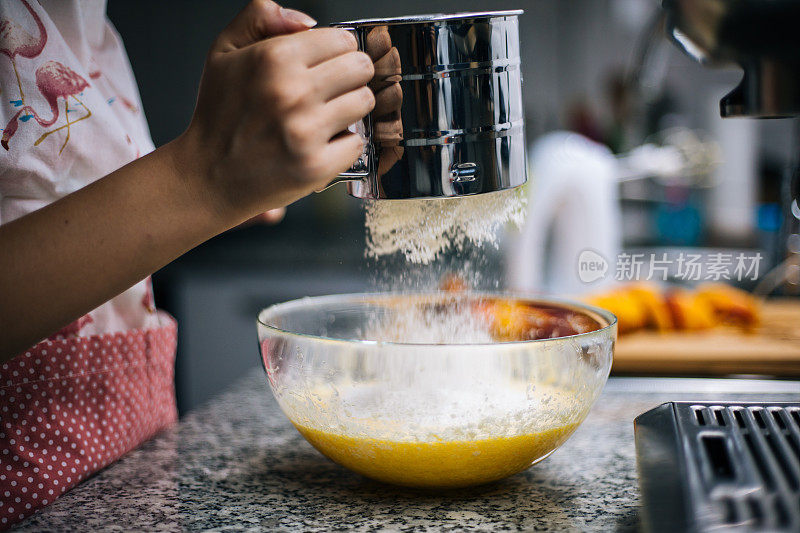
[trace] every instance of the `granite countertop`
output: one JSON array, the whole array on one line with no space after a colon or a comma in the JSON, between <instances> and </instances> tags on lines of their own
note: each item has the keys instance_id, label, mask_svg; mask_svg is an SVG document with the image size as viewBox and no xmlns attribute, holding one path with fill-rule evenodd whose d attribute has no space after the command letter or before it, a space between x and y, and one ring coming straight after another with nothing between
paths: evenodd
<instances>
[{"instance_id":1,"label":"granite countertop","mask_svg":"<svg viewBox=\"0 0 800 533\"><path fill-rule=\"evenodd\" d=\"M22 531L130 530L169 531L204 529L227 530L399 530L403 531L488 530L628 531L638 529L638 493L632 421L638 414L668 400L736 400L787 401L800 396L800 383L738 380L612 378L589 416L572 438L549 458L518 475L488 486L436 494L400 489L367 480L327 460L304 441L281 413L268 389L263 373L259 369L236 384L232 389L182 419L180 423L85 482L20 525Z\"/></svg>"}]
</instances>

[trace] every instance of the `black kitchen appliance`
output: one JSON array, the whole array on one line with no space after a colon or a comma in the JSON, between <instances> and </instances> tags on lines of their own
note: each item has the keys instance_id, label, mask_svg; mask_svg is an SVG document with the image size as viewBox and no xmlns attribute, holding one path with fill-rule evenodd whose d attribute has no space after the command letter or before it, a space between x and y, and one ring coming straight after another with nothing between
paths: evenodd
<instances>
[{"instance_id":1,"label":"black kitchen appliance","mask_svg":"<svg viewBox=\"0 0 800 533\"><path fill-rule=\"evenodd\" d=\"M635 419L635 438L643 506L642 520L646 530L651 532L762 531L779 532L800 531L800 403L746 403L668 402L641 415Z\"/></svg>"},{"instance_id":2,"label":"black kitchen appliance","mask_svg":"<svg viewBox=\"0 0 800 533\"><path fill-rule=\"evenodd\" d=\"M637 460L643 503L642 519L645 530L653 532L760 531L800 531L800 403L706 403L668 402L641 415L634 420ZM720 114L725 117L783 118L800 116L800 0L662 0L663 20L668 37L686 53L701 63L710 66L736 64L744 70L741 83L720 101ZM800 154L798 149L787 192L787 226L794 232L800 219Z\"/></svg>"}]
</instances>

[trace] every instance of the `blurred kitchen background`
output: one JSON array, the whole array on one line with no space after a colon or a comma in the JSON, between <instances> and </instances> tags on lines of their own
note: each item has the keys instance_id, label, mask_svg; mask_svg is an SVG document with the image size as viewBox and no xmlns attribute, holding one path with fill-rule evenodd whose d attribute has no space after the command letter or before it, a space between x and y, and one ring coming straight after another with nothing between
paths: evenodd
<instances>
[{"instance_id":1,"label":"blurred kitchen background","mask_svg":"<svg viewBox=\"0 0 800 533\"><path fill-rule=\"evenodd\" d=\"M531 195L532 221L520 236L509 236L496 254L501 265L488 267L507 273L500 285L570 295L582 288L559 273L574 270L577 250L590 246L611 261L617 251L723 250L763 254L760 275L800 248L784 185L798 151L794 120L719 119L718 100L740 81L738 70L710 70L695 63L662 38L648 38L659 26L654 17L660 6L658 0L522 0L510 1L438 0L436 12L524 9L520 31L528 140L532 147L532 188L546 186L547 195ZM339 186L290 205L285 219L277 226L254 226L233 230L190 252L155 275L157 304L174 314L180 323L176 379L180 411L186 412L258 364L255 322L257 311L272 303L305 296L366 290L375 282L374 267L365 262L363 217L359 203ZM191 117L205 54L213 38L243 6L245 1L171 0L168 9L158 0L108 0L108 14L126 43L156 146L164 144L182 132ZM306 0L283 4L309 13L323 25L340 20L429 13L430 1L408 0L403 2L340 0L333 2ZM559 168L557 148L567 146L569 160L586 162L570 173ZM776 284L783 294L797 293L797 272L789 282ZM590 221L590 232L573 225L576 220ZM563 236L582 234L574 243ZM578 132L583 138L558 132ZM751 289L758 279L744 283Z\"/></svg>"}]
</instances>

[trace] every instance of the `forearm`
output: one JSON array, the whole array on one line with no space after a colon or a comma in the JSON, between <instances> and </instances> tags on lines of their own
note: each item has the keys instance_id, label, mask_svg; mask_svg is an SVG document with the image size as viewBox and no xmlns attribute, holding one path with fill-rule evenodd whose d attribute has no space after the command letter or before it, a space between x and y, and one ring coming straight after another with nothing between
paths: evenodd
<instances>
[{"instance_id":1,"label":"forearm","mask_svg":"<svg viewBox=\"0 0 800 533\"><path fill-rule=\"evenodd\" d=\"M284 206L329 183L332 178L349 168L364 149L359 135L342 132L372 110L376 99L366 85L375 74L371 58L358 50L353 35L337 27L305 31L315 23L309 17L288 11L267 0L253 1L217 38L206 60L195 113L186 133L181 138L47 207L0 227L0 362L10 358L118 294L199 243L266 210Z\"/></svg>"},{"instance_id":2,"label":"forearm","mask_svg":"<svg viewBox=\"0 0 800 533\"><path fill-rule=\"evenodd\" d=\"M198 187L192 187L192 164L177 157L179 140L127 165L90 185L46 207L0 227L0 362L8 359L125 290L186 251L240 221L226 220L208 207L211 203L199 196Z\"/></svg>"}]
</instances>

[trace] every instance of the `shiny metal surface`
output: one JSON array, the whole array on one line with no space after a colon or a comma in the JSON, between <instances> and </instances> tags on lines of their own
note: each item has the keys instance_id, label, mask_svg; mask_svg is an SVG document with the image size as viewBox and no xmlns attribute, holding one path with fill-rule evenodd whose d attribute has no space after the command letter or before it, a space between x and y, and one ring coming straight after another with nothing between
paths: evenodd
<instances>
[{"instance_id":1,"label":"shiny metal surface","mask_svg":"<svg viewBox=\"0 0 800 533\"><path fill-rule=\"evenodd\" d=\"M800 115L800 0L663 0L662 5L667 14L666 29L676 44L689 55L701 63L713 66L735 64L743 67L744 75L739 85L720 101L720 110L722 117L747 116L765 118L776 118Z\"/></svg>"},{"instance_id":2,"label":"shiny metal surface","mask_svg":"<svg viewBox=\"0 0 800 533\"><path fill-rule=\"evenodd\" d=\"M523 13L523 10L501 10L502 11L467 12L448 14L434 14L412 15L396 17L363 19L356 20L339 23L341 25L352 25L373 24L377 25L394 24L425 22L435 22L448 20L465 19L473 19L481 17L515 16Z\"/></svg>"},{"instance_id":3,"label":"shiny metal surface","mask_svg":"<svg viewBox=\"0 0 800 533\"><path fill-rule=\"evenodd\" d=\"M518 186L526 181L527 175L517 17L522 11L432 15L344 22L333 25L350 29L356 34L360 47L374 60L375 76L369 85L376 97L376 108L360 125L368 142L365 153L355 168L333 181L347 181L348 192L355 197L377 199L436 198L493 192Z\"/></svg>"},{"instance_id":4,"label":"shiny metal surface","mask_svg":"<svg viewBox=\"0 0 800 533\"><path fill-rule=\"evenodd\" d=\"M720 100L720 113L722 117L784 118L800 116L800 0L662 0L662 6L666 16L666 31L681 49L700 63L712 66L731 64L739 65L745 71L740 84ZM792 207L800 206L800 159L795 159L792 179L784 188L784 196ZM788 214L783 232L791 239L796 226ZM797 254L787 247L787 265L796 260ZM795 133L795 144L800 138L800 133ZM793 293L796 289L787 286L788 292Z\"/></svg>"}]
</instances>

